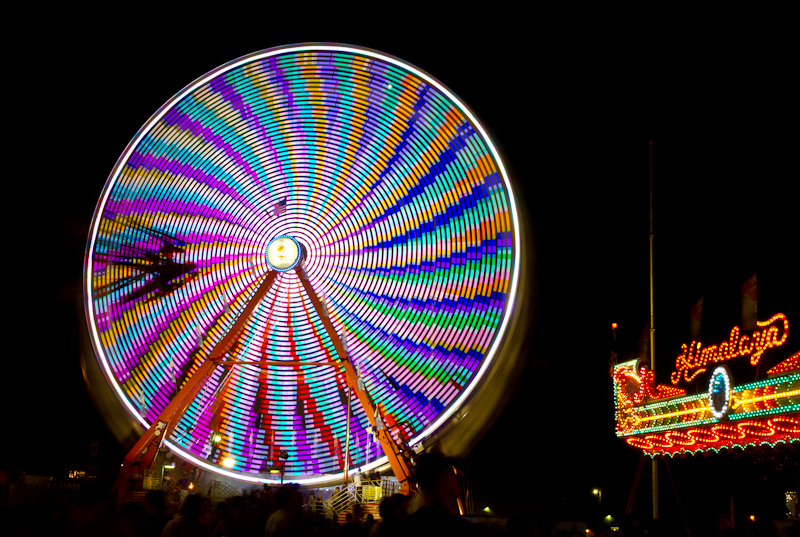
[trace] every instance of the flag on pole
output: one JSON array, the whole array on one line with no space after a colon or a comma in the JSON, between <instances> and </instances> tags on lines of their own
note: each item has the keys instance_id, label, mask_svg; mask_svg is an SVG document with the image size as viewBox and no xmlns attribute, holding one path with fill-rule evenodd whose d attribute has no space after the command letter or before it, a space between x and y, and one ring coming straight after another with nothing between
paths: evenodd
<instances>
[{"instance_id":1,"label":"flag on pole","mask_svg":"<svg viewBox=\"0 0 800 537\"><path fill-rule=\"evenodd\" d=\"M356 367L357 381L357 387L358 391L365 391L365 386L363 380L361 376L360 369L357 365Z\"/></svg>"},{"instance_id":2,"label":"flag on pole","mask_svg":"<svg viewBox=\"0 0 800 537\"><path fill-rule=\"evenodd\" d=\"M283 200L275 204L273 211L273 216L278 217L285 213L287 208L287 197L284 197Z\"/></svg>"},{"instance_id":3,"label":"flag on pole","mask_svg":"<svg viewBox=\"0 0 800 537\"><path fill-rule=\"evenodd\" d=\"M757 321L758 313L757 286L757 273L755 273L742 284L741 291L742 323L742 330L745 331L755 330Z\"/></svg>"},{"instance_id":4,"label":"flag on pole","mask_svg":"<svg viewBox=\"0 0 800 537\"><path fill-rule=\"evenodd\" d=\"M204 340L204 336L203 332L201 328L198 323L195 330L196 336L196 343L198 350L202 345Z\"/></svg>"},{"instance_id":5,"label":"flag on pole","mask_svg":"<svg viewBox=\"0 0 800 537\"><path fill-rule=\"evenodd\" d=\"M170 355L169 360L169 369L172 375L173 379L173 381L177 381L176 376L174 362L173 357L174 356Z\"/></svg>"},{"instance_id":6,"label":"flag on pole","mask_svg":"<svg viewBox=\"0 0 800 537\"><path fill-rule=\"evenodd\" d=\"M649 317L637 343L637 354L636 352L637 359L648 364L650 363L650 321Z\"/></svg>"},{"instance_id":7,"label":"flag on pole","mask_svg":"<svg viewBox=\"0 0 800 537\"><path fill-rule=\"evenodd\" d=\"M329 314L327 304L327 298L325 294L320 292L319 297L322 309L322 314L325 318L329 318Z\"/></svg>"},{"instance_id":8,"label":"flag on pole","mask_svg":"<svg viewBox=\"0 0 800 537\"><path fill-rule=\"evenodd\" d=\"M697 341L699 337L703 305L703 297L700 298L691 309L690 318L690 335L691 339Z\"/></svg>"}]
</instances>

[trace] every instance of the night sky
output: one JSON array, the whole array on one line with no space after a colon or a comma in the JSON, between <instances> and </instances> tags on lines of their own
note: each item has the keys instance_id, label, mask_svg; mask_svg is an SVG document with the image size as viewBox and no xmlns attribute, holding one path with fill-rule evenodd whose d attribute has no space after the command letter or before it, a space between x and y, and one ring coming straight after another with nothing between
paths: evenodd
<instances>
[{"instance_id":1,"label":"night sky","mask_svg":"<svg viewBox=\"0 0 800 537\"><path fill-rule=\"evenodd\" d=\"M735 35L702 38L572 26L553 28L544 19L527 23L512 13L496 19L456 20L446 26L423 20L388 29L370 24L296 24L274 18L257 19L238 31L233 20L160 24L151 19L110 19L103 27L54 20L31 29L8 73L15 101L6 101L12 145L4 155L12 164L4 197L12 245L6 258L7 306L13 318L6 331L1 468L58 474L87 462L90 442L100 441L103 454L114 460L123 454L94 409L81 375L78 349L84 328L81 276L89 223L105 181L128 142L155 111L184 86L214 68L244 54L284 44L312 41L361 45L394 55L427 71L461 98L487 129L504 159L526 224L523 247L532 268L523 275L531 292L519 298L530 312L521 377L504 412L467 459L476 498L552 506L566 518L596 509L590 489L602 486L604 510L621 511L627 499L639 454L614 436L609 356L612 346L610 322L617 322L620 355L631 356L648 318L648 248L649 142L654 141L655 316L657 369L665 376L688 335L689 310L701 295L705 297L703 333L711 340L722 339L739 320L739 286L758 269L760 318L778 311L800 320L795 260L798 235L796 181L796 101L779 39L758 42ZM704 501L696 493L698 482L734 486L752 492L766 480L748 474L747 457L717 457L670 461L677 488L685 487L687 512ZM643 477L635 508L644 515L649 508L649 480ZM661 485L665 509L674 514L674 497L665 474ZM726 505L726 495L714 488L712 505Z\"/></svg>"}]
</instances>

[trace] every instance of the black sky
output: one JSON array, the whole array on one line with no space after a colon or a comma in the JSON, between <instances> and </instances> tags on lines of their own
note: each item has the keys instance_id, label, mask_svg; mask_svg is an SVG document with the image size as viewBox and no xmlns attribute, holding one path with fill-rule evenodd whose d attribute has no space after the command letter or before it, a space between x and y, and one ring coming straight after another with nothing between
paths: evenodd
<instances>
[{"instance_id":1,"label":"black sky","mask_svg":"<svg viewBox=\"0 0 800 537\"><path fill-rule=\"evenodd\" d=\"M93 408L81 375L77 351L84 320L80 306L82 265L89 224L100 192L118 156L149 116L184 86L221 64L251 52L289 43L323 41L362 45L397 56L437 77L474 111L502 153L528 224L525 246L534 269L526 274L534 291L524 298L532 309L523 375L505 412L474 450L475 484L486 491L504 482L508 495L552 501L556 496L587 503L586 491L596 486L609 487L604 504L624 506L638 455L613 436L613 406L608 368L612 321L619 322L620 347L632 349L648 317L648 216L649 140L654 140L657 360L673 358L688 335L689 309L700 296L712 296L708 321L723 331L737 323L738 285L757 268L764 309L799 310L790 253L797 250L796 193L796 103L781 40L691 32L661 34L535 18L520 11L495 18L431 19L422 14L390 22L316 21L239 14L235 17L190 21L153 15L107 19L101 24L81 23L75 12L32 26L8 72L14 99L6 102L12 141L5 199L11 244L6 259L8 302L14 317L8 329L2 406L7 428L0 468L18 467L33 472L58 472L87 457L89 442L111 438Z\"/></svg>"}]
</instances>

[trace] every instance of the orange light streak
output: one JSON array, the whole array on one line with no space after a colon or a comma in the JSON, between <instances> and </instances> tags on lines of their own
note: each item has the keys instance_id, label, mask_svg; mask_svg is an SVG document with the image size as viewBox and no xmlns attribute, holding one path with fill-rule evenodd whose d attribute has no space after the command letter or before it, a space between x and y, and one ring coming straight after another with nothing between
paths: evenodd
<instances>
[{"instance_id":1,"label":"orange light streak","mask_svg":"<svg viewBox=\"0 0 800 537\"><path fill-rule=\"evenodd\" d=\"M800 389L790 391L775 393L765 395L751 398L739 401L734 398L733 404L732 408L735 409L742 405L758 402L777 399L785 397L792 397L800 394Z\"/></svg>"},{"instance_id":2,"label":"orange light streak","mask_svg":"<svg viewBox=\"0 0 800 537\"><path fill-rule=\"evenodd\" d=\"M638 437L632 437L624 439L629 445L647 451L683 451L680 447L696 446L700 448L713 444L717 448L725 446L743 445L755 441L772 437L795 439L800 438L800 419L793 416L777 416L769 419L755 420L747 420L731 424L719 423L707 427L690 429L686 431L679 431L673 430L662 433L653 433Z\"/></svg>"},{"instance_id":3,"label":"orange light streak","mask_svg":"<svg viewBox=\"0 0 800 537\"><path fill-rule=\"evenodd\" d=\"M707 400L701 400L706 404L701 404L701 405L692 409L689 409L651 416L639 419L640 422L653 421L689 414L704 412L708 411Z\"/></svg>"},{"instance_id":4,"label":"orange light streak","mask_svg":"<svg viewBox=\"0 0 800 537\"><path fill-rule=\"evenodd\" d=\"M787 340L789 327L788 319L783 313L779 313L764 321L757 321L757 327L764 330L755 330L751 335L740 335L740 328L736 325L731 330L729 340L718 345L714 345L704 348L701 342L693 341L689 344L682 344L682 354L676 358L675 368L670 377L672 384L679 384L682 376L686 382L690 382L699 374L705 371L709 364L733 359L742 356L750 356L750 362L753 366L757 365L763 353L767 350L784 344ZM778 321L782 321L782 329L777 326Z\"/></svg>"},{"instance_id":5,"label":"orange light streak","mask_svg":"<svg viewBox=\"0 0 800 537\"><path fill-rule=\"evenodd\" d=\"M800 369L800 352L797 352L785 360L767 371L767 375L773 375L791 371L795 369Z\"/></svg>"}]
</instances>

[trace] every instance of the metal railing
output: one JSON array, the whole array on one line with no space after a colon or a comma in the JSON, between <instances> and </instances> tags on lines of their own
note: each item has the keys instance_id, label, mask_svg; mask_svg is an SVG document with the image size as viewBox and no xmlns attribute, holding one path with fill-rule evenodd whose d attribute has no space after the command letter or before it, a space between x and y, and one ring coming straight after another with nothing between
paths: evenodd
<instances>
[{"instance_id":1,"label":"metal railing","mask_svg":"<svg viewBox=\"0 0 800 537\"><path fill-rule=\"evenodd\" d=\"M242 489L233 486L225 482L216 480L212 480L208 489L207 496L213 501L224 500L235 496L239 496L243 493Z\"/></svg>"},{"instance_id":2,"label":"metal railing","mask_svg":"<svg viewBox=\"0 0 800 537\"><path fill-rule=\"evenodd\" d=\"M341 513L353 508L357 504L377 504L385 497L390 496L395 493L399 492L399 483L389 480L375 480L373 481L364 481L359 485L352 483L334 493L331 497L318 503L321 507L324 515L330 517L336 517ZM310 505L308 507L314 511L320 508Z\"/></svg>"}]
</instances>

